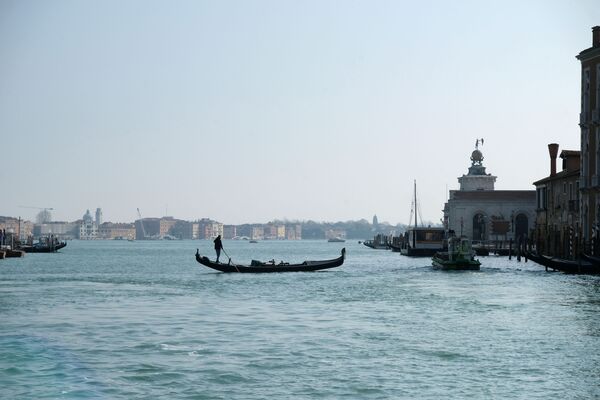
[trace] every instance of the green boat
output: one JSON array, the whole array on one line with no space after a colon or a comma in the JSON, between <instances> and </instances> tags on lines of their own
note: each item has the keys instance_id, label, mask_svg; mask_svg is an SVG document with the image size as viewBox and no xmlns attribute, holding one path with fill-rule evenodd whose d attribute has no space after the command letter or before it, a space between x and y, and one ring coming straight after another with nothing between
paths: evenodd
<instances>
[{"instance_id":1,"label":"green boat","mask_svg":"<svg viewBox=\"0 0 600 400\"><path fill-rule=\"evenodd\" d=\"M470 240L464 236L460 237L450 236L447 241L448 243L448 251L437 252L432 258L433 266L444 270L479 270L481 263L475 259L475 252L472 248Z\"/></svg>"}]
</instances>

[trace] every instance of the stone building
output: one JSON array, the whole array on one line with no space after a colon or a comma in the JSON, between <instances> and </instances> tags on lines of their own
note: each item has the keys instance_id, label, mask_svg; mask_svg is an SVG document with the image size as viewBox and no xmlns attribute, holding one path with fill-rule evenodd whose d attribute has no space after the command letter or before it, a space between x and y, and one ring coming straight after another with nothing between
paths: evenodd
<instances>
[{"instance_id":1,"label":"stone building","mask_svg":"<svg viewBox=\"0 0 600 400\"><path fill-rule=\"evenodd\" d=\"M562 171L557 173L556 162L559 145L554 143L548 145L550 156L550 175L535 182L537 215L536 219L534 240L536 244L537 251L541 254L556 256L563 258L571 258L576 254L579 243L580 222L579 203L580 151L563 150L560 154L562 161Z\"/></svg>"},{"instance_id":2,"label":"stone building","mask_svg":"<svg viewBox=\"0 0 600 400\"><path fill-rule=\"evenodd\" d=\"M78 239L85 240L93 240L98 238L98 225L94 221L90 213L89 209L88 209L82 219L78 221Z\"/></svg>"},{"instance_id":3,"label":"stone building","mask_svg":"<svg viewBox=\"0 0 600 400\"><path fill-rule=\"evenodd\" d=\"M450 190L448 200L444 206L444 227L448 230L452 230L458 235L464 235L474 241L507 240L525 239L529 237L533 228L536 215L535 208L536 195L534 190L495 190L494 186L497 177L487 173L483 163L483 155L479 148L479 139L476 143L476 148L471 155L471 164L466 175L458 178L460 190Z\"/></svg>"},{"instance_id":4,"label":"stone building","mask_svg":"<svg viewBox=\"0 0 600 400\"><path fill-rule=\"evenodd\" d=\"M134 223L117 223L105 222L100 224L98 228L98 238L105 239L132 239L136 237L136 229Z\"/></svg>"},{"instance_id":5,"label":"stone building","mask_svg":"<svg viewBox=\"0 0 600 400\"><path fill-rule=\"evenodd\" d=\"M577 58L581 63L581 111L580 115L581 143L581 167L580 176L582 236L585 243L591 243L592 238L597 238L600 231L600 26L594 26L592 30L592 47L580 52Z\"/></svg>"}]
</instances>

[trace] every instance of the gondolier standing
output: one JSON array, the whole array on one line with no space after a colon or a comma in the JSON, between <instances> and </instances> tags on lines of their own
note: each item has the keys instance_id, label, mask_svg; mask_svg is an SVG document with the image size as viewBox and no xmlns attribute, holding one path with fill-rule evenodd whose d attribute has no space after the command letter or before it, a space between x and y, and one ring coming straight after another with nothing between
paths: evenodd
<instances>
[{"instance_id":1,"label":"gondolier standing","mask_svg":"<svg viewBox=\"0 0 600 400\"><path fill-rule=\"evenodd\" d=\"M214 246L216 253L217 256L216 261L218 264L221 251L222 248L223 250L223 247L220 235L218 235L216 239L214 241Z\"/></svg>"}]
</instances>

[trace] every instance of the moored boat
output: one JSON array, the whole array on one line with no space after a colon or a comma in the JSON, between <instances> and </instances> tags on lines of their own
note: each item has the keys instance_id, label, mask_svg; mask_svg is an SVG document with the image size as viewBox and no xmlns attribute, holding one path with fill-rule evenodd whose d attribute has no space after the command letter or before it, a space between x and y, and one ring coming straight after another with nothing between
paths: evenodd
<instances>
[{"instance_id":1,"label":"moored boat","mask_svg":"<svg viewBox=\"0 0 600 400\"><path fill-rule=\"evenodd\" d=\"M52 253L58 250L63 248L67 245L66 242L57 242L55 243L37 243L30 245L24 245L20 246L18 250L21 250L27 253Z\"/></svg>"},{"instance_id":2,"label":"moored boat","mask_svg":"<svg viewBox=\"0 0 600 400\"><path fill-rule=\"evenodd\" d=\"M443 246L443 242L445 235L445 229L442 227L430 227L418 226L417 216L419 212L417 200L416 179L414 185L414 198L411 211L411 221L414 214L414 225L408 228L403 237L397 241L399 249L393 249L395 252L399 250L402 255L414 257L432 257L436 252L444 250Z\"/></svg>"},{"instance_id":3,"label":"moored boat","mask_svg":"<svg viewBox=\"0 0 600 400\"><path fill-rule=\"evenodd\" d=\"M470 240L464 236L460 237L452 236L448 238L448 250L437 252L432 258L433 266L445 270L479 270L481 265L480 261L475 259L475 252L472 248Z\"/></svg>"},{"instance_id":4,"label":"moored boat","mask_svg":"<svg viewBox=\"0 0 600 400\"><path fill-rule=\"evenodd\" d=\"M283 262L277 263L273 262L262 262L253 260L250 265L246 265L231 263L218 263L210 260L205 256L201 256L197 249L196 256L197 262L205 266L221 272L230 273L262 273L285 272L296 272L315 271L337 267L343 264L345 257L345 248L342 248L340 257L330 260L310 261L306 261L296 264L292 264Z\"/></svg>"},{"instance_id":5,"label":"moored boat","mask_svg":"<svg viewBox=\"0 0 600 400\"><path fill-rule=\"evenodd\" d=\"M413 257L431 257L436 253L443 250L443 242L445 234L445 231L443 227L414 227L409 229L408 229L405 235L406 239L400 248L400 254Z\"/></svg>"},{"instance_id":6,"label":"moored boat","mask_svg":"<svg viewBox=\"0 0 600 400\"><path fill-rule=\"evenodd\" d=\"M550 269L563 272L569 274L600 274L600 259L596 257L587 255L582 256L579 260L569 260L545 255L541 255L533 252L527 252L525 257L545 267L546 270Z\"/></svg>"},{"instance_id":7,"label":"moored boat","mask_svg":"<svg viewBox=\"0 0 600 400\"><path fill-rule=\"evenodd\" d=\"M389 248L389 242L388 237L381 234L377 234L372 240L366 240L361 243L368 247L374 249L379 249L388 250Z\"/></svg>"}]
</instances>

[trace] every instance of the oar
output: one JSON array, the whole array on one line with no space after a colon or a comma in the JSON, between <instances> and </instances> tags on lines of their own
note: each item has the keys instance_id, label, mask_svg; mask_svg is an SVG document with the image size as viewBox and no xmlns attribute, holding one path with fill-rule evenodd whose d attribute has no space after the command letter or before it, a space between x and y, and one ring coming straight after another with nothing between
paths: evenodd
<instances>
[{"instance_id":1,"label":"oar","mask_svg":"<svg viewBox=\"0 0 600 400\"><path fill-rule=\"evenodd\" d=\"M228 257L229 261L228 260L228 265L231 265L231 258L223 248L222 249L223 253ZM239 274L240 272L236 265L234 263L233 265L234 267Z\"/></svg>"}]
</instances>

